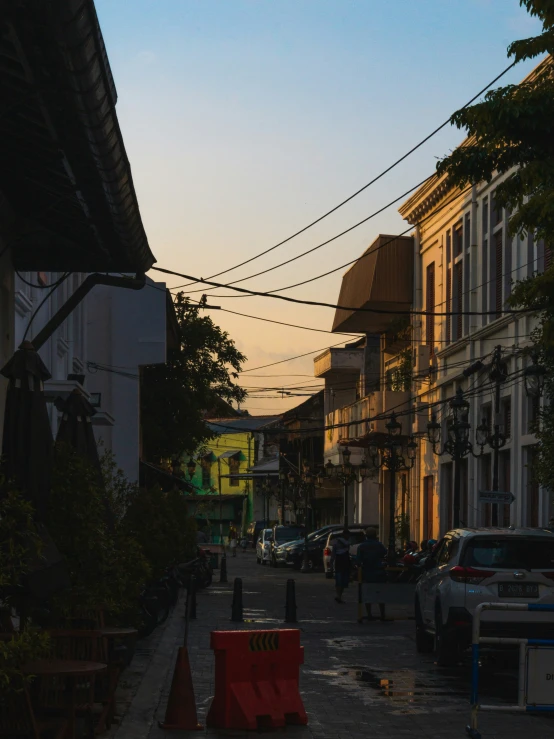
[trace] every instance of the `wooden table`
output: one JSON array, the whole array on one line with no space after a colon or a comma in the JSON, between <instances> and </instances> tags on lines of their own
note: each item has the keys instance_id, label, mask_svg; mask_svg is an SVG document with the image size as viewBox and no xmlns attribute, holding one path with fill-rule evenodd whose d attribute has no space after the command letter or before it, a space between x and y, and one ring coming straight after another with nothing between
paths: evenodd
<instances>
[{"instance_id":1,"label":"wooden table","mask_svg":"<svg viewBox=\"0 0 554 739\"><path fill-rule=\"evenodd\" d=\"M92 677L106 670L108 666L103 663L75 660L53 659L42 659L28 662L22 666L22 670L25 674L40 677L66 677L74 681L79 677ZM69 723L68 732L68 738L74 739L75 735L75 689L72 690L72 701L69 706L69 714L68 719ZM72 685L75 687L75 681Z\"/></svg>"},{"instance_id":2,"label":"wooden table","mask_svg":"<svg viewBox=\"0 0 554 739\"><path fill-rule=\"evenodd\" d=\"M120 673L128 663L128 659L118 659L108 645L105 653L105 657L109 664L108 689L107 698L97 725L97 731L100 733L110 726L114 716L116 707L115 700L115 695ZM106 641L134 639L138 636L138 630L130 627L101 627L99 632Z\"/></svg>"},{"instance_id":3,"label":"wooden table","mask_svg":"<svg viewBox=\"0 0 554 739\"><path fill-rule=\"evenodd\" d=\"M103 627L98 630L104 638L126 638L138 635L138 630L130 627Z\"/></svg>"}]
</instances>

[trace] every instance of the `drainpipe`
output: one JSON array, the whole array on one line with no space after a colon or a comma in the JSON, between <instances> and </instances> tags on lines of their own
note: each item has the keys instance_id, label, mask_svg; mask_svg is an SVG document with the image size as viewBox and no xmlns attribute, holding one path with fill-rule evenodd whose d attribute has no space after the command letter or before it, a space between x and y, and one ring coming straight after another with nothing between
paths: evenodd
<instances>
[{"instance_id":1,"label":"drainpipe","mask_svg":"<svg viewBox=\"0 0 554 739\"><path fill-rule=\"evenodd\" d=\"M145 287L146 283L146 277L144 273L139 273L133 278L94 273L87 276L83 282L68 300L48 322L40 332L30 341L37 352L44 344L69 316L95 285L102 285L125 288L135 290L139 290Z\"/></svg>"}]
</instances>

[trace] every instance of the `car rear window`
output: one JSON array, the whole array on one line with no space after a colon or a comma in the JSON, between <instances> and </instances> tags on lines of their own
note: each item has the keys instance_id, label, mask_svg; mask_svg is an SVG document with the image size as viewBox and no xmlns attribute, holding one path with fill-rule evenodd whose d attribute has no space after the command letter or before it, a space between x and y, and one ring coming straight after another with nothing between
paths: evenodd
<instances>
[{"instance_id":1,"label":"car rear window","mask_svg":"<svg viewBox=\"0 0 554 739\"><path fill-rule=\"evenodd\" d=\"M517 568L530 570L537 569L554 569L554 539L544 538L539 539L523 538L497 538L472 538L463 554L463 565L473 567L483 567L515 569Z\"/></svg>"},{"instance_id":2,"label":"car rear window","mask_svg":"<svg viewBox=\"0 0 554 739\"><path fill-rule=\"evenodd\" d=\"M302 533L302 529L295 527L280 527L276 529L276 541L285 542L293 540L300 537Z\"/></svg>"}]
</instances>

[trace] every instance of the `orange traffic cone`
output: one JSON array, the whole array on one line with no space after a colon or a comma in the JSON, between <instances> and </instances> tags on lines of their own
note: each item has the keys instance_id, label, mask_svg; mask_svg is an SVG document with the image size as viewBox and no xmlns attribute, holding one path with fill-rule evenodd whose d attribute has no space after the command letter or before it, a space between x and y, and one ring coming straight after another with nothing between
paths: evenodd
<instances>
[{"instance_id":1,"label":"orange traffic cone","mask_svg":"<svg viewBox=\"0 0 554 739\"><path fill-rule=\"evenodd\" d=\"M191 673L188 651L187 647L180 647L177 658L164 722L159 724L161 728L169 730L202 730L203 726L198 723L194 692Z\"/></svg>"}]
</instances>

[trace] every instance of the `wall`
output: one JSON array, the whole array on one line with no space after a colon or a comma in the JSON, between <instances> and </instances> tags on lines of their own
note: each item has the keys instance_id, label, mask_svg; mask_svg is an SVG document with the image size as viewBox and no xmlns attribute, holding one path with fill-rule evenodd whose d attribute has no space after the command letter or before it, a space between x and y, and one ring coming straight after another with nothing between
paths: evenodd
<instances>
[{"instance_id":1,"label":"wall","mask_svg":"<svg viewBox=\"0 0 554 739\"><path fill-rule=\"evenodd\" d=\"M95 433L98 441L113 451L118 466L130 481L138 481L139 471L140 400L139 374L140 367L151 364L163 364L166 360L166 292L165 283L155 283L147 277L147 286L139 291L103 286L96 287L87 297L88 333L87 342L89 363L86 376L86 388L89 393L100 393L100 418L105 417L108 424L113 418L113 426L95 424ZM102 369L94 368L94 364L101 365Z\"/></svg>"}]
</instances>

